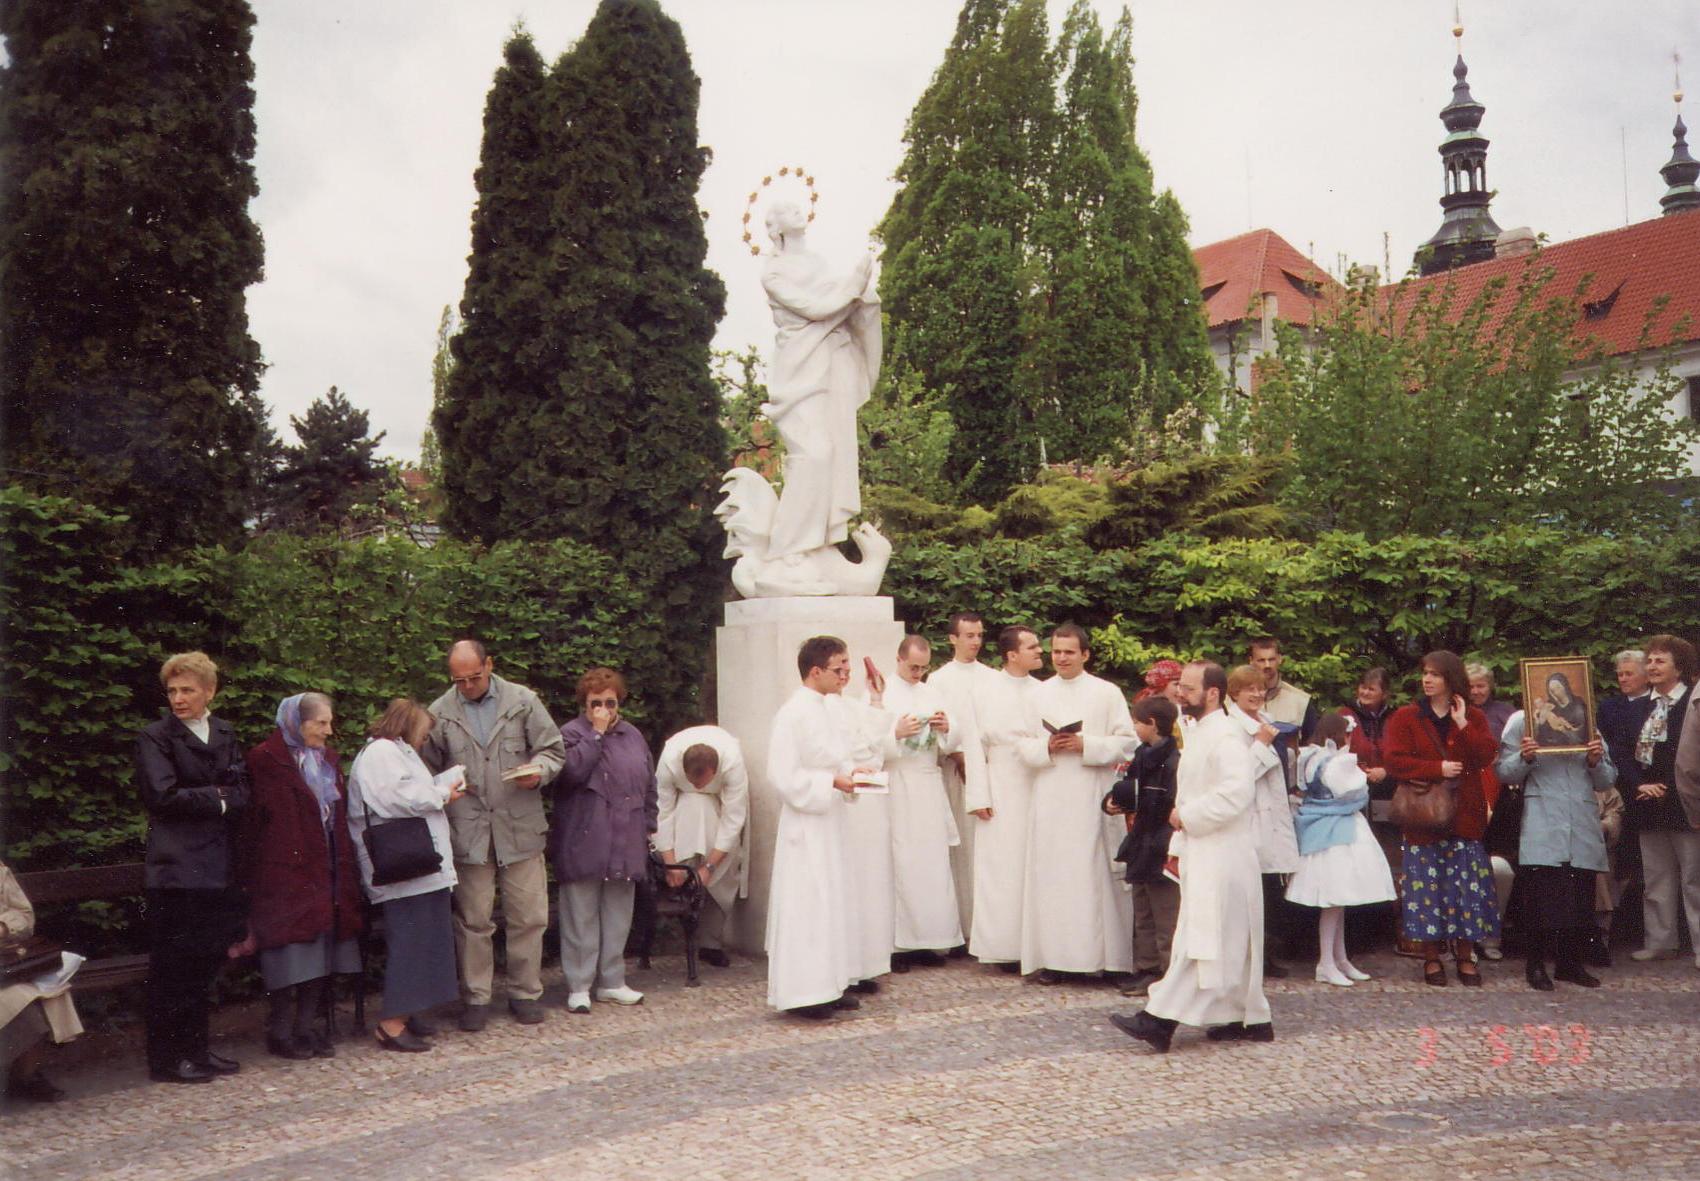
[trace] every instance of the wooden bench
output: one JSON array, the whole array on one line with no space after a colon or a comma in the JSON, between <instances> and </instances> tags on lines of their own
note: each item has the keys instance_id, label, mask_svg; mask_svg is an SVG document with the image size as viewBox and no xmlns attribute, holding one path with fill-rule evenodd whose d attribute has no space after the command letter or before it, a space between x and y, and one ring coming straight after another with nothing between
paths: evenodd
<instances>
[{"instance_id":1,"label":"wooden bench","mask_svg":"<svg viewBox=\"0 0 1700 1181\"><path fill-rule=\"evenodd\" d=\"M16 878L33 907L88 901L107 901L142 895L145 890L145 866L140 862L86 868L20 873ZM87 992L107 990L146 981L149 955L141 954L91 959L80 968L73 981L73 990Z\"/></svg>"}]
</instances>

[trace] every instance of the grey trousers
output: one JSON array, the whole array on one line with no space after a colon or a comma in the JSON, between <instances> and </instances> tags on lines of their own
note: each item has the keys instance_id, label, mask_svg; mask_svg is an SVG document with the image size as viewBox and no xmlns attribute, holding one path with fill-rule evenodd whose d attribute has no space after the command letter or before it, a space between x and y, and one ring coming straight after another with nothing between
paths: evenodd
<instances>
[{"instance_id":1,"label":"grey trousers","mask_svg":"<svg viewBox=\"0 0 1700 1181\"><path fill-rule=\"evenodd\" d=\"M1700 831L1650 830L1639 833L1643 869L1645 947L1654 950L1675 950L1678 946L1678 901L1686 914L1688 928L1698 963L1700 959Z\"/></svg>"},{"instance_id":2,"label":"grey trousers","mask_svg":"<svg viewBox=\"0 0 1700 1181\"><path fill-rule=\"evenodd\" d=\"M559 884L558 891L562 970L570 993L587 992L594 988L615 988L625 985L624 951L632 923L636 883L629 881L572 881Z\"/></svg>"},{"instance_id":3,"label":"grey trousers","mask_svg":"<svg viewBox=\"0 0 1700 1181\"><path fill-rule=\"evenodd\" d=\"M1133 936L1133 967L1135 971L1165 973L1169 965L1174 931L1178 921L1180 902L1180 887L1165 879L1154 883L1135 883L1132 887L1134 921Z\"/></svg>"}]
</instances>

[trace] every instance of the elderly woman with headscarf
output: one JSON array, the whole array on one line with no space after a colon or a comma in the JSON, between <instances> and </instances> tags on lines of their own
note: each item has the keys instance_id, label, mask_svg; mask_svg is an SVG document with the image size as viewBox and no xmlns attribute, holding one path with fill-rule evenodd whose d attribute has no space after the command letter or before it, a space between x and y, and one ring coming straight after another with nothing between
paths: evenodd
<instances>
[{"instance_id":1,"label":"elderly woman with headscarf","mask_svg":"<svg viewBox=\"0 0 1700 1181\"><path fill-rule=\"evenodd\" d=\"M335 750L328 745L333 726L333 703L325 694L309 692L286 698L278 708L274 733L246 754L253 795L241 832L242 878L250 899L249 930L270 1002L266 1045L271 1054L288 1059L335 1056L327 1028L313 1019L326 1008L331 974L359 972L361 966L356 941L362 919L359 871L347 823L346 795Z\"/></svg>"}]
</instances>

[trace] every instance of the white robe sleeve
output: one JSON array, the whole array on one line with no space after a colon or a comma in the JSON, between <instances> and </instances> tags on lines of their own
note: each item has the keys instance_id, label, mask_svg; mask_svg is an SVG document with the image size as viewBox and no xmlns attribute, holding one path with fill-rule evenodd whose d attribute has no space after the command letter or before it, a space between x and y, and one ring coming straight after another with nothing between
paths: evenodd
<instances>
[{"instance_id":1,"label":"white robe sleeve","mask_svg":"<svg viewBox=\"0 0 1700 1181\"><path fill-rule=\"evenodd\" d=\"M741 752L728 756L722 771L722 781L720 791L720 818L715 837L715 849L727 854L738 848L748 813L748 776Z\"/></svg>"},{"instance_id":2,"label":"white robe sleeve","mask_svg":"<svg viewBox=\"0 0 1700 1181\"><path fill-rule=\"evenodd\" d=\"M1102 691L1101 724L1105 725L1106 733L1083 735L1082 763L1089 766L1113 766L1126 758L1136 736L1129 708L1122 692L1106 682Z\"/></svg>"},{"instance_id":3,"label":"white robe sleeve","mask_svg":"<svg viewBox=\"0 0 1700 1181\"><path fill-rule=\"evenodd\" d=\"M674 818L679 798L679 781L682 777L682 771L671 756L675 752L664 749L661 763L658 767L656 775L658 810L657 826L653 841L654 848L662 851L675 850L676 842L674 827Z\"/></svg>"},{"instance_id":4,"label":"white robe sleeve","mask_svg":"<svg viewBox=\"0 0 1700 1181\"><path fill-rule=\"evenodd\" d=\"M1210 758L1210 786L1208 790L1178 804L1182 824L1187 832L1202 836L1224 827L1247 812L1252 807L1255 797L1254 765L1250 754L1236 741L1230 738L1219 741Z\"/></svg>"},{"instance_id":5,"label":"white robe sleeve","mask_svg":"<svg viewBox=\"0 0 1700 1181\"><path fill-rule=\"evenodd\" d=\"M808 766L805 761L804 750L807 737L802 728L807 724L826 725L826 717L805 718L787 709L776 718L770 745L767 772L769 782L785 804L801 812L816 814L825 813L834 803L834 797L839 794L832 785L838 772L836 768Z\"/></svg>"}]
</instances>

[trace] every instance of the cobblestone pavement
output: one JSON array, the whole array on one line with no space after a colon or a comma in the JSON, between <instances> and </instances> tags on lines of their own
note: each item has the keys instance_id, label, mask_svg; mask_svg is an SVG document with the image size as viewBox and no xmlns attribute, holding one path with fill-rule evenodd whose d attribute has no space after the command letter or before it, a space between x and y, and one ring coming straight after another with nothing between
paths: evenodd
<instances>
[{"instance_id":1,"label":"cobblestone pavement","mask_svg":"<svg viewBox=\"0 0 1700 1181\"><path fill-rule=\"evenodd\" d=\"M895 976L858 1011L819 1025L766 1012L762 964L741 959L686 990L677 956L631 978L649 997L640 1008L598 1005L590 1016L566 1015L557 972L546 1025L525 1028L500 1015L482 1035L444 1032L429 1055L382 1053L368 1039L345 1040L335 1061L285 1062L264 1055L254 1006L223 1012L218 1049L243 1061L240 1075L196 1088L148 1084L132 1044L55 1062L54 1076L75 1098L58 1106L13 1109L0 1124L3 1175L23 1181L225 1178L252 1181L693 1177L1050 1178L1054 1177L1516 1179L1700 1178L1700 972L1687 960L1606 969L1602 990L1528 991L1518 961L1486 966L1485 989L1423 987L1414 962L1383 954L1359 960L1378 979L1348 990L1297 980L1270 982L1278 1041L1267 1045L1212 1044L1183 1029L1169 1055L1157 1057L1110 1026L1107 1015L1132 1006L1101 985L1040 986L962 960Z\"/></svg>"}]
</instances>

